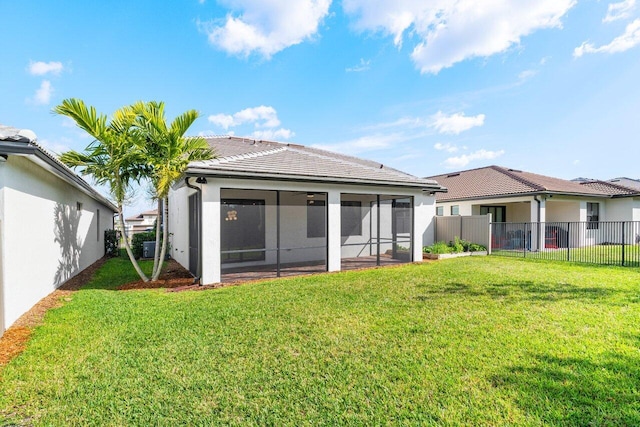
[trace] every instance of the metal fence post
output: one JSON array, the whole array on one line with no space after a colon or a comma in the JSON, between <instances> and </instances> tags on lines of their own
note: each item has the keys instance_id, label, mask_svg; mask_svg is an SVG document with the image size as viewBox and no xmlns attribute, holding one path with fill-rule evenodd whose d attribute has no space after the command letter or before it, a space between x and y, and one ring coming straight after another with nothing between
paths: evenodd
<instances>
[{"instance_id":1,"label":"metal fence post","mask_svg":"<svg viewBox=\"0 0 640 427\"><path fill-rule=\"evenodd\" d=\"M570 226L571 224L569 221L567 224L567 261L570 261L570 256L571 238L571 230Z\"/></svg>"},{"instance_id":2,"label":"metal fence post","mask_svg":"<svg viewBox=\"0 0 640 427\"><path fill-rule=\"evenodd\" d=\"M626 222L623 221L622 224L622 241L621 254L622 258L621 261L621 265L624 266L625 264L625 226Z\"/></svg>"}]
</instances>

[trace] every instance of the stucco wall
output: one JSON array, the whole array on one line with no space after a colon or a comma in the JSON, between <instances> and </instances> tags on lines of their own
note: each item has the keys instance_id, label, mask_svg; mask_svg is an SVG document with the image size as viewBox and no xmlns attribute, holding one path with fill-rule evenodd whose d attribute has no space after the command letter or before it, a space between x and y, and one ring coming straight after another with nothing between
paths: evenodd
<instances>
[{"instance_id":1,"label":"stucco wall","mask_svg":"<svg viewBox=\"0 0 640 427\"><path fill-rule=\"evenodd\" d=\"M339 257L350 256L351 249L345 250L339 246L346 241L362 243L368 242L371 237L369 223L374 218L370 217L369 202L375 199L375 194L414 196L416 205L416 213L420 218L413 218L417 233L415 239L414 250L419 256L423 240L429 244L433 241L433 216L435 212L435 198L430 195L424 195L420 189L411 190L388 187L363 186L231 179L220 179L208 178L208 184L201 185L203 192L203 283L212 283L219 280L219 273L215 273L220 251L219 241L220 231L220 200L226 198L250 198L251 193L257 198L265 200L266 247L275 248L275 193L263 190L281 189L281 226L297 231L282 236L281 247L297 247L322 245L324 238L306 238L306 196L297 198L289 192L307 192L328 193L327 207L329 228L328 232L329 260L329 270L339 269ZM191 190L180 188L172 190L170 197L170 225L172 248L172 254L177 261L184 266L188 266L188 236L187 195ZM353 236L348 239L337 237L340 233L339 202L336 197L339 193L341 200L362 200L363 222L363 236ZM301 251L281 251L282 262L293 262L326 257L326 251L321 248ZM390 234L390 224L381 224L381 235ZM275 262L275 252L267 253L267 260L258 263Z\"/></svg>"},{"instance_id":2,"label":"stucco wall","mask_svg":"<svg viewBox=\"0 0 640 427\"><path fill-rule=\"evenodd\" d=\"M633 214L634 200L631 198L619 198L617 199L611 199L606 201L606 203L602 203L601 206L604 204L606 207L606 218L602 218L601 221L633 221Z\"/></svg>"},{"instance_id":3,"label":"stucco wall","mask_svg":"<svg viewBox=\"0 0 640 427\"><path fill-rule=\"evenodd\" d=\"M187 269L189 265L189 251L188 242L189 234L188 197L196 191L185 186L177 189L170 192L168 198L169 214L168 218L169 232L170 256Z\"/></svg>"},{"instance_id":4,"label":"stucco wall","mask_svg":"<svg viewBox=\"0 0 640 427\"><path fill-rule=\"evenodd\" d=\"M580 217L580 203L577 201L564 201L546 200L546 222L572 222L579 221Z\"/></svg>"},{"instance_id":5,"label":"stucco wall","mask_svg":"<svg viewBox=\"0 0 640 427\"><path fill-rule=\"evenodd\" d=\"M21 315L56 288L104 255L104 230L113 228L113 211L23 156L9 156L8 162L0 164L0 189L2 196L0 205L2 246L2 280L5 328L9 326Z\"/></svg>"}]
</instances>

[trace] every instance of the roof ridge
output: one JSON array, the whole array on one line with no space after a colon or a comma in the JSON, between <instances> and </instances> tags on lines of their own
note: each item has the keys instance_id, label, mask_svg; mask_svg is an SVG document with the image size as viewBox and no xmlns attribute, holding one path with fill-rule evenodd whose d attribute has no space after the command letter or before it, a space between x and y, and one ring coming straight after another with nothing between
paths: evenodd
<instances>
[{"instance_id":1,"label":"roof ridge","mask_svg":"<svg viewBox=\"0 0 640 427\"><path fill-rule=\"evenodd\" d=\"M429 179L443 176L460 174L484 169L491 169L499 166L492 165L487 166L477 167L475 168L462 170L449 172L425 177Z\"/></svg>"},{"instance_id":2,"label":"roof ridge","mask_svg":"<svg viewBox=\"0 0 640 427\"><path fill-rule=\"evenodd\" d=\"M278 147L268 150L254 152L224 157L221 157L207 161L211 164L219 164L226 163L234 161L255 158L279 153L287 150L287 147Z\"/></svg>"},{"instance_id":3,"label":"roof ridge","mask_svg":"<svg viewBox=\"0 0 640 427\"><path fill-rule=\"evenodd\" d=\"M598 184L603 184L621 190L629 192L629 194L639 194L640 192L639 190L629 187L618 184L608 181L593 179L595 180L581 182L578 184L582 185L586 185L595 183Z\"/></svg>"},{"instance_id":4,"label":"roof ridge","mask_svg":"<svg viewBox=\"0 0 640 427\"><path fill-rule=\"evenodd\" d=\"M344 164L349 164L351 165L356 164L373 170L380 169L384 169L398 175L407 176L412 176L412 175L399 171L391 167L387 167L381 163L346 155L341 154L319 149L307 147L302 145L298 146L288 146L287 148L293 151L300 152L312 156L337 161ZM373 165L380 165L377 168ZM328 154L323 154L325 152Z\"/></svg>"},{"instance_id":5,"label":"roof ridge","mask_svg":"<svg viewBox=\"0 0 640 427\"><path fill-rule=\"evenodd\" d=\"M500 166L493 165L489 167L521 183L529 186L536 190L541 191L549 190L547 188L541 185L535 183L531 181L512 172L512 169L508 169Z\"/></svg>"}]
</instances>

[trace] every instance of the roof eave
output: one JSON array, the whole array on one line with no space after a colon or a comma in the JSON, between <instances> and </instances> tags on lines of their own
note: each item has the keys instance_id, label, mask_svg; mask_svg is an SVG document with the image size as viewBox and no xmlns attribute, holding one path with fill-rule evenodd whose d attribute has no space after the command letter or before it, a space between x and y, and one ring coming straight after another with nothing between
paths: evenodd
<instances>
[{"instance_id":1,"label":"roof eave","mask_svg":"<svg viewBox=\"0 0 640 427\"><path fill-rule=\"evenodd\" d=\"M392 187L402 187L420 189L434 193L439 192L445 192L448 190L436 183L431 184L423 183L416 183L395 181L369 180L354 178L350 179L342 178L314 176L295 175L272 173L267 174L260 172L255 173L243 171L215 170L208 168L189 168L186 172L186 177L205 176L224 178L258 179L276 181L318 182L325 183L333 183L359 185L378 185Z\"/></svg>"},{"instance_id":2,"label":"roof eave","mask_svg":"<svg viewBox=\"0 0 640 427\"><path fill-rule=\"evenodd\" d=\"M538 191L522 193L511 193L469 197L441 199L437 200L437 202L448 202L465 201L482 200L500 198L511 198L542 195L547 195L551 196L556 195L565 196L599 198L611 198L615 196L603 194L575 193L552 191L545 190L547 191Z\"/></svg>"},{"instance_id":3,"label":"roof eave","mask_svg":"<svg viewBox=\"0 0 640 427\"><path fill-rule=\"evenodd\" d=\"M106 206L116 212L118 211L117 207L110 201L100 194L84 180L68 169L62 166L52 159L45 153L36 146L22 142L18 142L3 140L0 146L0 155L14 155L28 157L33 157L39 161L39 164L69 183Z\"/></svg>"}]
</instances>

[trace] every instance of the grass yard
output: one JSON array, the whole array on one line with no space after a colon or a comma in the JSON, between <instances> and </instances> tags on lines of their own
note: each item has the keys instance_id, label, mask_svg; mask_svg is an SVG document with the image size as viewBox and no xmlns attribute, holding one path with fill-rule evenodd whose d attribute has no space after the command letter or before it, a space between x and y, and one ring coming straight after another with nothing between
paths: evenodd
<instances>
[{"instance_id":1,"label":"grass yard","mask_svg":"<svg viewBox=\"0 0 640 427\"><path fill-rule=\"evenodd\" d=\"M571 248L547 249L539 251L523 251L523 249L515 250L511 250L493 249L494 255L517 257L524 257L534 259L565 261L569 260L570 262L606 265L612 265L621 266L624 258L624 265L628 267L640 267L640 245L624 245L624 255L622 245L598 245L580 248Z\"/></svg>"},{"instance_id":2,"label":"grass yard","mask_svg":"<svg viewBox=\"0 0 640 427\"><path fill-rule=\"evenodd\" d=\"M0 371L0 424L59 425L378 425L382 424L437 425L640 425L640 270L627 268L587 266L494 257L470 257L402 267L295 278L199 292L168 293L162 290L114 291L115 286L132 279L125 260L110 260L93 282L72 296L73 300L47 314L44 324L36 329L26 351Z\"/></svg>"}]
</instances>

